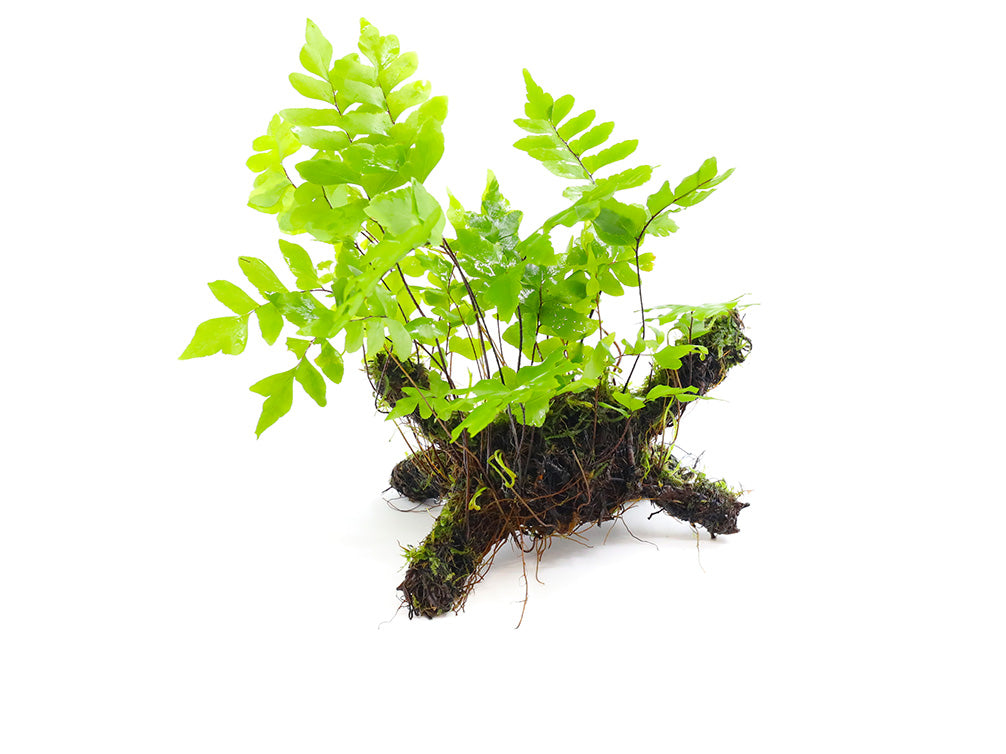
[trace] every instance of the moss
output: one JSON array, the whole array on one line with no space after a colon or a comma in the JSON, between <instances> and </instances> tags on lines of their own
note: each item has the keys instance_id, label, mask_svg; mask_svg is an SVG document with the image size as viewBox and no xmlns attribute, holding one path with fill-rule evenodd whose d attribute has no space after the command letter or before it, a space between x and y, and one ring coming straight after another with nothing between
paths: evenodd
<instances>
[{"instance_id":1,"label":"moss","mask_svg":"<svg viewBox=\"0 0 1006 754\"><path fill-rule=\"evenodd\" d=\"M737 516L748 504L740 502L738 492L696 470L682 466L659 441L667 427L677 421L689 404L670 397L653 401L628 414L613 398L616 386L601 383L595 390L553 397L542 427L512 425L507 417L501 417L474 438L464 435L454 443L438 428L428 428L413 416L408 419L431 447L396 466L391 483L411 499L437 495L445 504L431 532L419 546L406 550L407 573L399 588L410 615L431 617L462 608L471 589L482 578L496 549L506 542L530 543L540 556L552 536L566 536L586 527L619 517L630 503L649 498L659 512L707 529L711 536L737 532ZM655 369L643 384L640 396L659 384L693 388L702 396L722 381L729 369L745 360L750 348L740 317L732 311L711 322L694 341L704 352L686 355L678 369ZM399 398L406 381L427 379L421 365L375 359L369 370L382 397L390 403ZM478 505L468 504L478 489Z\"/></svg>"}]
</instances>

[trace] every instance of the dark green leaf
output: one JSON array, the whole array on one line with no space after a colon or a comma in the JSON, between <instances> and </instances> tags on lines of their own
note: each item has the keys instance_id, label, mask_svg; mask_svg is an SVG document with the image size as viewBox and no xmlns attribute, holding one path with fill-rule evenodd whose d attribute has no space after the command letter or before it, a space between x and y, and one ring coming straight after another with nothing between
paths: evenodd
<instances>
[{"instance_id":1,"label":"dark green leaf","mask_svg":"<svg viewBox=\"0 0 1006 754\"><path fill-rule=\"evenodd\" d=\"M638 206L621 204L612 198L602 202L600 212L593 221L594 226L601 240L613 245L633 245L640 233L647 218L645 210Z\"/></svg>"}]
</instances>

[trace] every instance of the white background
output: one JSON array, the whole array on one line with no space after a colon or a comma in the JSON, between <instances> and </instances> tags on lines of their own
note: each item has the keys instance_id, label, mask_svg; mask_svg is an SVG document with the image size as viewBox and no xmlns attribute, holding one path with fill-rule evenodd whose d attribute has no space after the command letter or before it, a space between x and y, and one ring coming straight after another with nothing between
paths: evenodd
<instances>
[{"instance_id":1,"label":"white background","mask_svg":"<svg viewBox=\"0 0 1006 754\"><path fill-rule=\"evenodd\" d=\"M0 42L4 98L2 507L0 511L0 750L7 752L222 752L647 750L695 752L1002 751L1003 655L1002 306L1003 202L1002 31L996 3L860 2L380 3L206 2L51 3L5 11ZM418 542L432 523L427 513L395 513L380 495L402 442L376 414L362 376L353 369L322 411L300 395L293 412L256 442L252 431L261 401L246 386L287 366L289 355L253 342L244 356L176 361L198 321L223 314L204 282L239 277L237 255L277 260L275 220L244 207L252 176L242 164L274 111L301 103L288 84L309 15L343 55L355 45L360 14L420 53L420 75L450 97L446 156L429 182L444 203L444 186L474 207L489 167L529 227L560 206L562 183L512 147L523 102L522 66L556 95L567 91L617 124L616 136L641 139L638 156L674 182L712 154L738 171L709 202L680 215L681 232L654 244L659 266L647 285L648 303L717 301L750 292L751 359L684 421L681 443L710 471L750 490L739 534L713 541L641 506L627 517L638 543L620 526L595 532L592 549L558 541L543 560L518 631L524 593L519 556L505 550L461 616L411 621L396 611L402 544Z\"/></svg>"}]
</instances>

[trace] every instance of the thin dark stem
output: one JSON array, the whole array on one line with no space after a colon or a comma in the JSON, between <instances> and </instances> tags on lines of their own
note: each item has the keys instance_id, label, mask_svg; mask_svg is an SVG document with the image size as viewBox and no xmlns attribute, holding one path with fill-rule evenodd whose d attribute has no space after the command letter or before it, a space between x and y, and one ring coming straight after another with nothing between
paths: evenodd
<instances>
[{"instance_id":1,"label":"thin dark stem","mask_svg":"<svg viewBox=\"0 0 1006 754\"><path fill-rule=\"evenodd\" d=\"M457 258L446 239L443 239L442 246L449 255L468 293L476 316L478 331L484 359L487 377L491 375L491 368L488 361L485 339L488 339L500 372L501 383L505 384L502 372L502 363L497 346L492 339L485 321L484 315L467 278L464 273Z\"/></svg>"}]
</instances>

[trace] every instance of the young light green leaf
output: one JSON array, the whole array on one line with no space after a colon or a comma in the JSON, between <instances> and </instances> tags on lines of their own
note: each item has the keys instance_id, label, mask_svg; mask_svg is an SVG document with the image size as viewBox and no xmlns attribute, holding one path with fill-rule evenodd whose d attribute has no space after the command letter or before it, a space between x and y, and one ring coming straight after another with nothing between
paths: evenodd
<instances>
[{"instance_id":1,"label":"young light green leaf","mask_svg":"<svg viewBox=\"0 0 1006 754\"><path fill-rule=\"evenodd\" d=\"M582 154L600 145L607 140L613 130L614 126L614 122L606 122L593 127L581 137L569 143L569 148L577 154Z\"/></svg>"},{"instance_id":2,"label":"young light green leaf","mask_svg":"<svg viewBox=\"0 0 1006 754\"><path fill-rule=\"evenodd\" d=\"M260 395L266 396L258 423L255 432L258 437L284 415L289 412L292 405L293 393L293 384L296 368L267 377L251 386L250 390Z\"/></svg>"},{"instance_id":3,"label":"young light green leaf","mask_svg":"<svg viewBox=\"0 0 1006 754\"><path fill-rule=\"evenodd\" d=\"M611 395L617 402L626 408L631 411L635 411L641 408L645 405L645 401L636 396L626 392L615 392Z\"/></svg>"},{"instance_id":4,"label":"young light green leaf","mask_svg":"<svg viewBox=\"0 0 1006 754\"><path fill-rule=\"evenodd\" d=\"M678 400L682 402L691 402L699 397L696 393L697 388L693 386L681 387L674 387L666 385L656 385L648 391L645 397L647 402L664 397L673 396Z\"/></svg>"},{"instance_id":5,"label":"young light green leaf","mask_svg":"<svg viewBox=\"0 0 1006 754\"><path fill-rule=\"evenodd\" d=\"M559 137L568 142L570 138L577 135L591 125L596 116L595 110L588 110L570 119L565 123L557 128L557 132Z\"/></svg>"},{"instance_id":6,"label":"young light green leaf","mask_svg":"<svg viewBox=\"0 0 1006 754\"><path fill-rule=\"evenodd\" d=\"M288 290L266 263L259 258L243 256L238 259L240 268L247 278L263 296L268 297L271 293L284 292Z\"/></svg>"},{"instance_id":7,"label":"young light green leaf","mask_svg":"<svg viewBox=\"0 0 1006 754\"><path fill-rule=\"evenodd\" d=\"M568 94L560 97L554 102L551 114L550 119L553 124L558 124L569 114L575 102L574 97Z\"/></svg>"},{"instance_id":8,"label":"young light green leaf","mask_svg":"<svg viewBox=\"0 0 1006 754\"><path fill-rule=\"evenodd\" d=\"M656 236L664 237L678 230L678 226L671 217L669 213L663 213L651 221L646 228L647 233Z\"/></svg>"},{"instance_id":9,"label":"young light green leaf","mask_svg":"<svg viewBox=\"0 0 1006 754\"><path fill-rule=\"evenodd\" d=\"M323 407L327 404L326 393L326 384L322 376L312 364L309 360L302 358L297 367L295 373L295 378L301 385L305 391L319 406Z\"/></svg>"},{"instance_id":10,"label":"young light green leaf","mask_svg":"<svg viewBox=\"0 0 1006 754\"><path fill-rule=\"evenodd\" d=\"M672 204L674 193L671 189L668 181L666 180L660 188L646 199L646 205L651 215L656 215Z\"/></svg>"},{"instance_id":11,"label":"young light green leaf","mask_svg":"<svg viewBox=\"0 0 1006 754\"><path fill-rule=\"evenodd\" d=\"M378 81L385 94L389 93L397 86L415 73L418 67L418 58L415 52L408 52L401 55L378 73Z\"/></svg>"},{"instance_id":12,"label":"young light green leaf","mask_svg":"<svg viewBox=\"0 0 1006 754\"><path fill-rule=\"evenodd\" d=\"M536 233L521 241L515 250L516 254L520 255L530 263L541 266L549 266L556 263L557 259L549 234Z\"/></svg>"},{"instance_id":13,"label":"young light green leaf","mask_svg":"<svg viewBox=\"0 0 1006 754\"><path fill-rule=\"evenodd\" d=\"M348 135L341 131L331 131L319 128L299 126L294 128L294 132L299 140L303 145L313 149L332 152L341 150L350 144Z\"/></svg>"},{"instance_id":14,"label":"young light green leaf","mask_svg":"<svg viewBox=\"0 0 1006 754\"><path fill-rule=\"evenodd\" d=\"M682 365L681 359L688 354L694 351L695 347L689 344L673 345L667 346L654 354L654 360L657 365L663 368L670 369L679 369Z\"/></svg>"},{"instance_id":15,"label":"young light green leaf","mask_svg":"<svg viewBox=\"0 0 1006 754\"><path fill-rule=\"evenodd\" d=\"M409 108L421 104L429 99L432 87L428 81L415 81L400 88L387 95L387 104L392 121L396 121L403 112Z\"/></svg>"},{"instance_id":16,"label":"young light green leaf","mask_svg":"<svg viewBox=\"0 0 1006 754\"><path fill-rule=\"evenodd\" d=\"M590 173L594 173L598 170L612 163L623 159L635 151L638 145L638 140L633 139L620 142L602 151L595 155L583 157L582 160L583 165Z\"/></svg>"},{"instance_id":17,"label":"young light green leaf","mask_svg":"<svg viewBox=\"0 0 1006 754\"><path fill-rule=\"evenodd\" d=\"M298 326L300 335L319 337L330 337L330 331L333 326L335 316L332 311L315 298L311 293L298 291L270 294L269 299L286 319Z\"/></svg>"},{"instance_id":18,"label":"young light green leaf","mask_svg":"<svg viewBox=\"0 0 1006 754\"><path fill-rule=\"evenodd\" d=\"M392 122L388 113L383 110L366 109L362 107L344 114L339 125L351 137L355 138L362 135L370 136L377 135L384 136L388 134L392 126Z\"/></svg>"},{"instance_id":19,"label":"young light green leaf","mask_svg":"<svg viewBox=\"0 0 1006 754\"><path fill-rule=\"evenodd\" d=\"M291 337L286 340L287 349L296 355L299 360L304 358L305 354L312 344L311 340L300 339Z\"/></svg>"},{"instance_id":20,"label":"young light green leaf","mask_svg":"<svg viewBox=\"0 0 1006 754\"><path fill-rule=\"evenodd\" d=\"M334 93L331 84L327 81L323 81L305 74L296 72L290 74L289 79L295 90L307 98L318 100L331 104L334 102Z\"/></svg>"},{"instance_id":21,"label":"young light green leaf","mask_svg":"<svg viewBox=\"0 0 1006 754\"><path fill-rule=\"evenodd\" d=\"M340 383L344 375L344 363L341 354L327 341L322 341L320 355L315 359L315 363L329 380L336 384Z\"/></svg>"},{"instance_id":22,"label":"young light green leaf","mask_svg":"<svg viewBox=\"0 0 1006 754\"><path fill-rule=\"evenodd\" d=\"M338 160L316 158L298 163L295 168L305 180L311 183L319 185L336 185L350 183L359 183L361 179L359 172L342 161Z\"/></svg>"},{"instance_id":23,"label":"young light green leaf","mask_svg":"<svg viewBox=\"0 0 1006 754\"><path fill-rule=\"evenodd\" d=\"M406 416L415 411L420 402L420 398L413 396L399 398L396 402L394 407L390 413L386 417L387 420L396 420Z\"/></svg>"},{"instance_id":24,"label":"young light green leaf","mask_svg":"<svg viewBox=\"0 0 1006 754\"><path fill-rule=\"evenodd\" d=\"M523 73L527 90L527 103L525 107L525 112L528 118L535 119L549 119L553 104L553 100L552 96L548 94L535 82L527 69L524 69Z\"/></svg>"},{"instance_id":25,"label":"young light green leaf","mask_svg":"<svg viewBox=\"0 0 1006 754\"><path fill-rule=\"evenodd\" d=\"M273 303L268 302L256 308L255 312L258 318L259 325L261 334L264 340L270 345L274 344L282 330L284 322L283 318L279 311Z\"/></svg>"},{"instance_id":26,"label":"young light green leaf","mask_svg":"<svg viewBox=\"0 0 1006 754\"><path fill-rule=\"evenodd\" d=\"M244 350L247 338L247 329L248 315L210 319L198 325L194 336L179 358L187 359L212 355L221 351L226 354L234 355L239 354Z\"/></svg>"},{"instance_id":27,"label":"young light green leaf","mask_svg":"<svg viewBox=\"0 0 1006 754\"><path fill-rule=\"evenodd\" d=\"M432 221L435 229L432 237L437 237L445 221L442 209L437 202L418 181L413 180L410 185L374 197L366 209L366 213L377 222L390 234L395 237L403 237L409 231Z\"/></svg>"},{"instance_id":28,"label":"young light green leaf","mask_svg":"<svg viewBox=\"0 0 1006 754\"><path fill-rule=\"evenodd\" d=\"M392 342L394 354L403 361L408 359L412 356L413 344L412 337L404 325L396 319L390 318L385 318L384 322L388 335Z\"/></svg>"},{"instance_id":29,"label":"young light green leaf","mask_svg":"<svg viewBox=\"0 0 1006 754\"><path fill-rule=\"evenodd\" d=\"M254 310L258 306L257 302L236 285L226 280L217 280L208 284L211 291L218 300L238 315L244 315Z\"/></svg>"},{"instance_id":30,"label":"young light green leaf","mask_svg":"<svg viewBox=\"0 0 1006 754\"><path fill-rule=\"evenodd\" d=\"M300 127L338 126L341 121L341 115L334 109L291 108L280 111L280 116L292 126Z\"/></svg>"},{"instance_id":31,"label":"young light green leaf","mask_svg":"<svg viewBox=\"0 0 1006 754\"><path fill-rule=\"evenodd\" d=\"M503 412L506 404L501 404L497 401L486 401L471 411L467 416L452 432L452 441L456 441L464 431L468 430L470 436L474 436L491 424L493 420Z\"/></svg>"},{"instance_id":32,"label":"young light green leaf","mask_svg":"<svg viewBox=\"0 0 1006 754\"><path fill-rule=\"evenodd\" d=\"M523 273L523 266L518 265L504 273L496 274L490 281L484 296L486 302L489 307L497 309L497 313L500 319L505 322L510 320L513 316L519 303L521 290L521 280Z\"/></svg>"},{"instance_id":33,"label":"young light green leaf","mask_svg":"<svg viewBox=\"0 0 1006 754\"><path fill-rule=\"evenodd\" d=\"M331 45L314 22L308 18L306 32L306 43L301 50L300 57L301 64L310 72L322 78L326 78L331 61L332 49Z\"/></svg>"},{"instance_id":34,"label":"young light green leaf","mask_svg":"<svg viewBox=\"0 0 1006 754\"><path fill-rule=\"evenodd\" d=\"M320 286L316 271L315 266L306 250L297 244L280 239L279 243L282 254L290 270L296 277L296 286L301 289L314 289Z\"/></svg>"},{"instance_id":35,"label":"young light green leaf","mask_svg":"<svg viewBox=\"0 0 1006 754\"><path fill-rule=\"evenodd\" d=\"M360 20L361 31L358 46L361 52L379 69L387 67L399 54L400 47L398 38L393 35L381 36L377 28L364 18Z\"/></svg>"}]
</instances>

